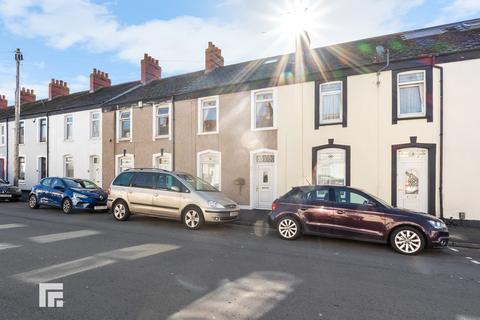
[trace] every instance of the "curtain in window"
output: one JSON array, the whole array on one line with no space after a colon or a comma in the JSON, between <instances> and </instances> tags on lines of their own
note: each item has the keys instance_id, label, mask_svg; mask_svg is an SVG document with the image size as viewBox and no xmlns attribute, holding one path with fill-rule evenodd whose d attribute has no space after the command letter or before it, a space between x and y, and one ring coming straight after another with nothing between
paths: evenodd
<instances>
[{"instance_id":1,"label":"curtain in window","mask_svg":"<svg viewBox=\"0 0 480 320\"><path fill-rule=\"evenodd\" d=\"M401 87L400 90L400 114L418 113L422 113L422 85L415 85L417 86Z\"/></svg>"},{"instance_id":2,"label":"curtain in window","mask_svg":"<svg viewBox=\"0 0 480 320\"><path fill-rule=\"evenodd\" d=\"M323 95L322 99L322 120L331 120L340 119L341 96L339 92L338 94L333 94Z\"/></svg>"}]
</instances>

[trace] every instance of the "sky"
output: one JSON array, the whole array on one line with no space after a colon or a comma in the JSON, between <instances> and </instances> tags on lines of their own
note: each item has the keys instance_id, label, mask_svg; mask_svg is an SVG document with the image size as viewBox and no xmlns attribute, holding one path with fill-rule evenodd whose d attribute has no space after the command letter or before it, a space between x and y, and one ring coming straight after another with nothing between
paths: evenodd
<instances>
[{"instance_id":1,"label":"sky","mask_svg":"<svg viewBox=\"0 0 480 320\"><path fill-rule=\"evenodd\" d=\"M231 0L178 0L174 1L160 0L113 0L109 1L91 0L0 0L0 95L6 95L10 105L14 103L15 71L14 50L21 47L24 57L21 68L21 86L35 90L38 99L48 97L48 84L52 78L67 81L71 92L87 90L89 85L89 75L94 67L108 73L114 84L140 79L140 61L145 52L159 60L163 77L204 69L204 51L209 40L221 48L226 65L274 55L292 52L294 48L293 36L298 28L306 28L310 35L312 47L316 47L418 28L480 17L480 0Z\"/></svg>"}]
</instances>

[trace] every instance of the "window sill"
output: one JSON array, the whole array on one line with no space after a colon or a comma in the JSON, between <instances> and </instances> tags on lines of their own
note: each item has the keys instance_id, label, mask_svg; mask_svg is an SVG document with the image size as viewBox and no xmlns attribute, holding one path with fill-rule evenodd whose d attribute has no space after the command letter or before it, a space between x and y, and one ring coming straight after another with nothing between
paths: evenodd
<instances>
[{"instance_id":1,"label":"window sill","mask_svg":"<svg viewBox=\"0 0 480 320\"><path fill-rule=\"evenodd\" d=\"M423 119L427 119L427 116L425 115L414 115L410 116L403 116L401 117L397 116L396 120L399 121L404 120L408 120Z\"/></svg>"},{"instance_id":2,"label":"window sill","mask_svg":"<svg viewBox=\"0 0 480 320\"><path fill-rule=\"evenodd\" d=\"M120 138L116 141L121 142L130 142L133 141L129 138Z\"/></svg>"},{"instance_id":3,"label":"window sill","mask_svg":"<svg viewBox=\"0 0 480 320\"><path fill-rule=\"evenodd\" d=\"M75 141L71 139L69 140L65 140L64 138L64 142L73 142Z\"/></svg>"},{"instance_id":4,"label":"window sill","mask_svg":"<svg viewBox=\"0 0 480 320\"><path fill-rule=\"evenodd\" d=\"M155 140L164 139L170 139L170 136L168 135L164 135L162 136L156 136L152 139L155 141Z\"/></svg>"},{"instance_id":5,"label":"window sill","mask_svg":"<svg viewBox=\"0 0 480 320\"><path fill-rule=\"evenodd\" d=\"M251 131L271 131L279 129L276 127L266 127L264 128L251 128Z\"/></svg>"},{"instance_id":6,"label":"window sill","mask_svg":"<svg viewBox=\"0 0 480 320\"><path fill-rule=\"evenodd\" d=\"M212 135L217 134L220 132L216 131L214 132L198 132L197 135Z\"/></svg>"},{"instance_id":7,"label":"window sill","mask_svg":"<svg viewBox=\"0 0 480 320\"><path fill-rule=\"evenodd\" d=\"M341 121L339 122L333 122L321 123L317 123L317 130L319 127L326 126L342 125L343 127L344 123Z\"/></svg>"},{"instance_id":8,"label":"window sill","mask_svg":"<svg viewBox=\"0 0 480 320\"><path fill-rule=\"evenodd\" d=\"M90 137L89 140L96 141L98 141L102 139L99 137Z\"/></svg>"}]
</instances>

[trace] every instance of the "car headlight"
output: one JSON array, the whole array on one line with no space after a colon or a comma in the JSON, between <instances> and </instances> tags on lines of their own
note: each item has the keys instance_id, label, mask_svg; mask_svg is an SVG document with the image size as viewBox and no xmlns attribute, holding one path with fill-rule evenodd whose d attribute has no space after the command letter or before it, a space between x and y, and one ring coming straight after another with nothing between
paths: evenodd
<instances>
[{"instance_id":1,"label":"car headlight","mask_svg":"<svg viewBox=\"0 0 480 320\"><path fill-rule=\"evenodd\" d=\"M443 221L433 220L428 220L429 224L433 226L436 229L442 229L446 228L446 226L444 222Z\"/></svg>"},{"instance_id":2,"label":"car headlight","mask_svg":"<svg viewBox=\"0 0 480 320\"><path fill-rule=\"evenodd\" d=\"M209 201L208 204L209 207L212 208L224 208L224 206L219 203L215 201Z\"/></svg>"},{"instance_id":3,"label":"car headlight","mask_svg":"<svg viewBox=\"0 0 480 320\"><path fill-rule=\"evenodd\" d=\"M88 198L88 196L78 193L74 193L73 196L73 198L82 199Z\"/></svg>"}]
</instances>

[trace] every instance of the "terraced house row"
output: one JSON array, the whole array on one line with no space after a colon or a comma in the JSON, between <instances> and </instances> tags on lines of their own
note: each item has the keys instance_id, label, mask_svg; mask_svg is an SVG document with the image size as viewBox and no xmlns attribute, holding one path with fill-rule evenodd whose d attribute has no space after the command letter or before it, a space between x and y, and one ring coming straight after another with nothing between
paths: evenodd
<instances>
[{"instance_id":1,"label":"terraced house row","mask_svg":"<svg viewBox=\"0 0 480 320\"><path fill-rule=\"evenodd\" d=\"M307 36L300 39L295 53L271 57L225 66L221 50L210 42L205 52L205 69L162 79L159 62L146 54L141 61L141 80L112 86L108 74L94 69L90 76L90 91L70 93L67 83L51 79L48 99L36 100L33 90L22 90L22 110L19 178L23 189L27 189L46 176L72 176L91 179L106 189L117 173L133 167L155 167L193 173L208 181L246 208L268 209L274 199L296 185L315 184L349 185L361 188L384 199L391 204L425 212L446 218L465 219L473 223L480 221L480 210L476 199L480 174L480 135L478 130L480 91L480 19L377 37L313 49L309 47ZM0 130L0 174L7 179L12 177L14 114L3 97Z\"/></svg>"}]
</instances>

